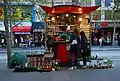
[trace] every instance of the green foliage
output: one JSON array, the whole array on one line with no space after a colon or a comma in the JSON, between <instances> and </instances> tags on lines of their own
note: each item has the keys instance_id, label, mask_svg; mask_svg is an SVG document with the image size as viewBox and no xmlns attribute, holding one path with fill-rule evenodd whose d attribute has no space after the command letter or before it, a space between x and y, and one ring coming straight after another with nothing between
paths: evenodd
<instances>
[{"instance_id":1,"label":"green foliage","mask_svg":"<svg viewBox=\"0 0 120 81\"><path fill-rule=\"evenodd\" d=\"M101 11L99 10L97 10L93 12L93 20L100 20L101 18Z\"/></svg>"},{"instance_id":2,"label":"green foliage","mask_svg":"<svg viewBox=\"0 0 120 81\"><path fill-rule=\"evenodd\" d=\"M20 9L21 8L17 8L15 12L16 13L11 14L12 18L11 16L11 20L16 20L16 21L21 19L22 17L22 13ZM13 15L13 16L12 17L12 15ZM9 16L9 18L10 18L10 17Z\"/></svg>"},{"instance_id":3,"label":"green foliage","mask_svg":"<svg viewBox=\"0 0 120 81\"><path fill-rule=\"evenodd\" d=\"M11 9L11 14L8 15L10 20L11 19L12 21L19 21L19 20L23 19L23 20L31 20L31 8L28 7L19 7L16 10L15 7L12 7L12 9ZM0 16L0 20L4 20L4 13L2 14L2 16ZM3 8L1 8L3 10ZM4 11L3 11L4 12Z\"/></svg>"},{"instance_id":4,"label":"green foliage","mask_svg":"<svg viewBox=\"0 0 120 81\"><path fill-rule=\"evenodd\" d=\"M120 6L120 0L114 0L115 6Z\"/></svg>"},{"instance_id":5,"label":"green foliage","mask_svg":"<svg viewBox=\"0 0 120 81\"><path fill-rule=\"evenodd\" d=\"M116 20L120 20L120 12L118 12L114 11L113 13L115 14L113 14Z\"/></svg>"},{"instance_id":6,"label":"green foliage","mask_svg":"<svg viewBox=\"0 0 120 81\"><path fill-rule=\"evenodd\" d=\"M31 14L32 16L31 12L31 8L27 7L28 8L24 7L21 7L22 17L24 20L31 20Z\"/></svg>"},{"instance_id":7,"label":"green foliage","mask_svg":"<svg viewBox=\"0 0 120 81\"><path fill-rule=\"evenodd\" d=\"M105 19L108 20L112 20L112 10L105 10Z\"/></svg>"},{"instance_id":8,"label":"green foliage","mask_svg":"<svg viewBox=\"0 0 120 81\"><path fill-rule=\"evenodd\" d=\"M4 20L4 13L3 15L4 12L2 8L1 7L2 11L2 15L0 16L0 20Z\"/></svg>"}]
</instances>

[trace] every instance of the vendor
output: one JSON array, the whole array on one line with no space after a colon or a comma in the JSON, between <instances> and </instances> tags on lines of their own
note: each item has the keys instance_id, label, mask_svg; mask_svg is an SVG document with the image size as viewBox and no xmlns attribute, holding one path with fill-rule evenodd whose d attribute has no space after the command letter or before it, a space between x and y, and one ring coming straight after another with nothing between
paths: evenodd
<instances>
[{"instance_id":1,"label":"vendor","mask_svg":"<svg viewBox=\"0 0 120 81\"><path fill-rule=\"evenodd\" d=\"M69 40L67 41L69 41L70 37L70 28L66 28L66 30L61 34L61 38L65 41Z\"/></svg>"}]
</instances>

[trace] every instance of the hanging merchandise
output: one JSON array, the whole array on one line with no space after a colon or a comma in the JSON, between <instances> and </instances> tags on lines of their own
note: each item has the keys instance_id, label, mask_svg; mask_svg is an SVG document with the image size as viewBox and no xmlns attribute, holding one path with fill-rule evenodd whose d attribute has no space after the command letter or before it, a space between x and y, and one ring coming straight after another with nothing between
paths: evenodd
<instances>
[{"instance_id":1,"label":"hanging merchandise","mask_svg":"<svg viewBox=\"0 0 120 81\"><path fill-rule=\"evenodd\" d=\"M100 24L102 22L98 22L96 25L97 30L98 29L101 29L102 28Z\"/></svg>"}]
</instances>

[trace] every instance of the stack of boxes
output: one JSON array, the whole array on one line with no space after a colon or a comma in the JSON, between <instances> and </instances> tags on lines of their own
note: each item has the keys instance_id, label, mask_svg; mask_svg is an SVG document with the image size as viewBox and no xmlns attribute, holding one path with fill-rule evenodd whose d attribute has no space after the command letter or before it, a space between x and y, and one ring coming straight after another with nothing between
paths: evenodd
<instances>
[{"instance_id":1,"label":"stack of boxes","mask_svg":"<svg viewBox=\"0 0 120 81\"><path fill-rule=\"evenodd\" d=\"M45 54L44 56L38 55L31 55L27 56L28 58L29 67L40 68L46 69L50 68L48 69L52 68L52 64L53 54Z\"/></svg>"}]
</instances>

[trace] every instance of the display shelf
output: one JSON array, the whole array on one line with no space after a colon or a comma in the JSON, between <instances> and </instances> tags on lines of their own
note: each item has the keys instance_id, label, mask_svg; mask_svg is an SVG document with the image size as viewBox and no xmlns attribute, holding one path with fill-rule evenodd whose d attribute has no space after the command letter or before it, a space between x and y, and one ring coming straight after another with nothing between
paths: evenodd
<instances>
[{"instance_id":1,"label":"display shelf","mask_svg":"<svg viewBox=\"0 0 120 81\"><path fill-rule=\"evenodd\" d=\"M49 28L53 28L54 30L54 27L46 27Z\"/></svg>"}]
</instances>

